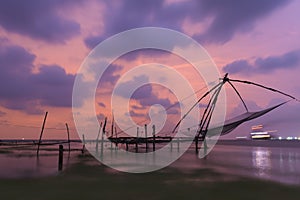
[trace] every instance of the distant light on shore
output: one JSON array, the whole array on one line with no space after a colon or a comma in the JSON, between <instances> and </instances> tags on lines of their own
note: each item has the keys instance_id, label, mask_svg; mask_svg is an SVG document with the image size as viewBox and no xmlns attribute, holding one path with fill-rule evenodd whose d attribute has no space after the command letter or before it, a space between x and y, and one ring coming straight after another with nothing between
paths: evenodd
<instances>
[{"instance_id":1,"label":"distant light on shore","mask_svg":"<svg viewBox=\"0 0 300 200\"><path fill-rule=\"evenodd\" d=\"M290 136L285 139L287 140L300 140L300 137L294 137Z\"/></svg>"}]
</instances>

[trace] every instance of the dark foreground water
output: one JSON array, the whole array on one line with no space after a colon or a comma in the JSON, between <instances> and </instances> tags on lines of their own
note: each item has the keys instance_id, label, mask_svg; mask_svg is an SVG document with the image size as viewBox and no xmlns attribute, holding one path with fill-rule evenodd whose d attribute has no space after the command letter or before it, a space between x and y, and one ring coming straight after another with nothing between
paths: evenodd
<instances>
[{"instance_id":1,"label":"dark foreground water","mask_svg":"<svg viewBox=\"0 0 300 200\"><path fill-rule=\"evenodd\" d=\"M86 152L83 154L79 151L64 154L64 160L63 171L58 172L58 156L57 151L42 151L37 159L35 151L10 149L11 150L0 148L0 189L1 199L94 199L103 197L113 199L134 199L138 198L149 199L177 199L189 197L216 199L291 199L298 199L300 192L300 147L294 144L290 147L263 143L259 146L234 142L233 144L223 143L216 145L206 159L199 159L192 148L186 152L183 156L171 165L158 171L144 174L132 174L119 172L102 165ZM171 150L176 152L176 147Z\"/></svg>"},{"instance_id":2,"label":"dark foreground water","mask_svg":"<svg viewBox=\"0 0 300 200\"><path fill-rule=\"evenodd\" d=\"M199 159L194 151L193 146L180 158L165 169L173 168L185 172L201 169L210 169L217 172L228 175L241 176L273 181L286 184L300 185L300 144L298 148L296 143L291 144L282 142L282 147L277 143L275 146L273 141L262 141L254 143L242 141L240 142L237 141L233 142L222 142L216 145L208 155L206 159ZM58 156L57 147L52 147L54 151L47 149L41 151L37 158L34 148L31 150L19 148L20 149L9 148L0 148L0 178L24 178L50 176L54 176L58 174ZM70 153L64 151L63 169L66 169L79 162L78 156L82 155L81 151L73 151ZM97 160L91 158L88 162L97 165L101 165ZM76 147L79 150L82 144L73 144L72 147ZM176 154L176 146L171 150ZM67 144L64 148L67 149Z\"/></svg>"},{"instance_id":3,"label":"dark foreground water","mask_svg":"<svg viewBox=\"0 0 300 200\"><path fill-rule=\"evenodd\" d=\"M193 155L195 151L190 151L171 166L186 170L194 170L198 168L207 168L223 174L266 180L287 184L300 185L300 148L278 147L266 147L248 146L226 145L216 145L206 159L199 159Z\"/></svg>"}]
</instances>

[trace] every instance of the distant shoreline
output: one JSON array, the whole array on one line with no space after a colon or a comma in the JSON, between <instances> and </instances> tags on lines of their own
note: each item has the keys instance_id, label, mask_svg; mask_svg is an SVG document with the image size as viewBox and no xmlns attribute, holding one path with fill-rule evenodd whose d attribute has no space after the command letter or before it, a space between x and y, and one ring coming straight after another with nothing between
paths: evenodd
<instances>
[{"instance_id":1,"label":"distant shoreline","mask_svg":"<svg viewBox=\"0 0 300 200\"><path fill-rule=\"evenodd\" d=\"M242 146L263 147L275 147L294 148L300 148L300 140L252 140L246 139L248 140L236 139L231 139L225 140L219 139L216 144L219 145L223 145ZM0 140L0 146L4 145L25 144L37 145L38 144L38 140L21 140L7 139L3 139L5 140ZM66 140L52 139L48 140L43 140L42 143L44 145L56 143L68 143L68 141ZM73 140L70 140L71 143L82 143L82 141L77 139ZM87 143L92 142L87 140Z\"/></svg>"},{"instance_id":2,"label":"distant shoreline","mask_svg":"<svg viewBox=\"0 0 300 200\"><path fill-rule=\"evenodd\" d=\"M217 145L228 145L245 146L262 147L275 147L294 148L300 148L300 141L298 140L237 140L233 139L235 140L218 140Z\"/></svg>"}]
</instances>

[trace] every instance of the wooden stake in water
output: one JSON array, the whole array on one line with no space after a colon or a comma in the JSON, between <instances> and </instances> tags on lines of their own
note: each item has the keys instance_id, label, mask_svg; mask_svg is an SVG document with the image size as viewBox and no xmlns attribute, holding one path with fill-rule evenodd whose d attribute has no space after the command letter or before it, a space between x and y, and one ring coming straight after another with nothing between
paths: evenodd
<instances>
[{"instance_id":1,"label":"wooden stake in water","mask_svg":"<svg viewBox=\"0 0 300 200\"><path fill-rule=\"evenodd\" d=\"M117 130L116 126L114 126L115 132L116 143L116 147L118 147L118 141L117 134Z\"/></svg>"},{"instance_id":2,"label":"wooden stake in water","mask_svg":"<svg viewBox=\"0 0 300 200\"><path fill-rule=\"evenodd\" d=\"M145 131L146 145L146 152L148 152L148 143L147 130L147 124L143 125L145 126Z\"/></svg>"},{"instance_id":3,"label":"wooden stake in water","mask_svg":"<svg viewBox=\"0 0 300 200\"><path fill-rule=\"evenodd\" d=\"M69 150L68 148L69 152L70 152L70 137L68 124L66 122L65 126L66 124L67 134L68 142L68 146Z\"/></svg>"},{"instance_id":4,"label":"wooden stake in water","mask_svg":"<svg viewBox=\"0 0 300 200\"><path fill-rule=\"evenodd\" d=\"M138 145L139 131L139 127L137 127L137 131L136 142L136 152L138 152Z\"/></svg>"},{"instance_id":5,"label":"wooden stake in water","mask_svg":"<svg viewBox=\"0 0 300 200\"><path fill-rule=\"evenodd\" d=\"M197 135L195 138L195 150L197 155L199 151L198 146L198 141L199 137Z\"/></svg>"},{"instance_id":6,"label":"wooden stake in water","mask_svg":"<svg viewBox=\"0 0 300 200\"><path fill-rule=\"evenodd\" d=\"M44 118L41 131L38 143L37 153L37 157L39 155L39 151L41 142L42 141L42 137L44 130L45 125L48 113L49 112L46 112Z\"/></svg>"},{"instance_id":7,"label":"wooden stake in water","mask_svg":"<svg viewBox=\"0 0 300 200\"><path fill-rule=\"evenodd\" d=\"M155 125L152 126L152 129L153 133L152 131L153 138L153 151L155 151Z\"/></svg>"},{"instance_id":8,"label":"wooden stake in water","mask_svg":"<svg viewBox=\"0 0 300 200\"><path fill-rule=\"evenodd\" d=\"M64 149L63 151L63 145L59 145L59 154L58 165L58 169L60 172L63 168L63 153Z\"/></svg>"},{"instance_id":9,"label":"wooden stake in water","mask_svg":"<svg viewBox=\"0 0 300 200\"><path fill-rule=\"evenodd\" d=\"M102 123L101 121L100 125L97 136L96 141L96 150L98 153L98 148L99 138L102 128Z\"/></svg>"},{"instance_id":10,"label":"wooden stake in water","mask_svg":"<svg viewBox=\"0 0 300 200\"><path fill-rule=\"evenodd\" d=\"M126 141L126 151L130 150L129 149L128 142L126 139L125 143Z\"/></svg>"},{"instance_id":11,"label":"wooden stake in water","mask_svg":"<svg viewBox=\"0 0 300 200\"><path fill-rule=\"evenodd\" d=\"M205 155L204 159L208 158L207 157L207 153L208 147L207 142L205 137L204 142L204 157Z\"/></svg>"},{"instance_id":12,"label":"wooden stake in water","mask_svg":"<svg viewBox=\"0 0 300 200\"><path fill-rule=\"evenodd\" d=\"M107 117L105 117L104 123L102 131L102 134L105 134L105 132L107 121Z\"/></svg>"},{"instance_id":13,"label":"wooden stake in water","mask_svg":"<svg viewBox=\"0 0 300 200\"><path fill-rule=\"evenodd\" d=\"M107 121L107 117L105 117L105 118L102 131L101 146L101 157L103 157L104 143L104 138L105 132Z\"/></svg>"},{"instance_id":14,"label":"wooden stake in water","mask_svg":"<svg viewBox=\"0 0 300 200\"><path fill-rule=\"evenodd\" d=\"M85 149L85 145L86 143L84 134L82 135L83 141L82 153L84 153Z\"/></svg>"},{"instance_id":15,"label":"wooden stake in water","mask_svg":"<svg viewBox=\"0 0 300 200\"><path fill-rule=\"evenodd\" d=\"M112 138L111 143L110 141L111 147L111 151L113 147L112 139L113 140L114 134L114 116L112 111L112 116L111 129L111 140Z\"/></svg>"}]
</instances>

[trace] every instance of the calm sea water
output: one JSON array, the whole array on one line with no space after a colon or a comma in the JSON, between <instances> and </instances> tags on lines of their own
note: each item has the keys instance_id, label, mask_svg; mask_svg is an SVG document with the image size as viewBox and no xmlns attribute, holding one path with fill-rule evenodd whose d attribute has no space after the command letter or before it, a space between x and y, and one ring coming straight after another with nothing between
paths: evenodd
<instances>
[{"instance_id":1,"label":"calm sea water","mask_svg":"<svg viewBox=\"0 0 300 200\"><path fill-rule=\"evenodd\" d=\"M267 180L269 180L286 184L300 185L300 148L276 147L265 147L243 146L221 145L216 145L206 159L199 159L193 155L194 151L191 150L172 165L173 167L180 168L184 170L193 170L201 167L212 169L218 172L231 175L249 177Z\"/></svg>"},{"instance_id":2,"label":"calm sea water","mask_svg":"<svg viewBox=\"0 0 300 200\"><path fill-rule=\"evenodd\" d=\"M56 145L51 147L47 147L47 150L43 150L43 146L37 158L36 146L23 148L16 148L4 146L0 146L0 178L24 178L50 176L54 176L59 173L58 168L58 145ZM76 158L79 152L64 152L63 163L63 169L69 167L76 162ZM71 148L81 148L82 145L76 144ZM67 149L68 145L64 144L64 148Z\"/></svg>"},{"instance_id":3,"label":"calm sea water","mask_svg":"<svg viewBox=\"0 0 300 200\"><path fill-rule=\"evenodd\" d=\"M199 169L211 169L222 174L231 175L242 177L250 177L260 179L269 180L286 184L300 185L300 147L293 147L293 148L268 145L254 146L249 146L236 143L233 145L216 145L206 159L199 159L192 147L181 157L175 162L163 170L174 168L187 172ZM1 149L0 158L0 178L20 178L29 177L54 176L58 174L58 155L57 151L41 151L40 155L37 159L35 150L16 150L4 151L2 147ZM74 163L78 162L78 155L82 153L79 151L69 153L65 151L64 156L64 169L71 167ZM81 144L74 144L72 148L81 148ZM176 154L176 149L171 150ZM98 164L96 160L95 160L94 164Z\"/></svg>"}]
</instances>

